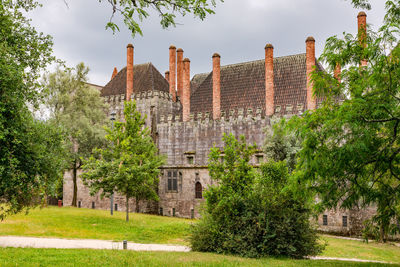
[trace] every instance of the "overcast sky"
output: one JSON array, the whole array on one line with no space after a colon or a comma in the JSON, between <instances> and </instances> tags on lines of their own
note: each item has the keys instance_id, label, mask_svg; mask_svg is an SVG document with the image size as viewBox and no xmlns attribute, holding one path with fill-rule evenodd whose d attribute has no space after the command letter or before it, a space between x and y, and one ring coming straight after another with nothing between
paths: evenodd
<instances>
[{"instance_id":1,"label":"overcast sky","mask_svg":"<svg viewBox=\"0 0 400 267\"><path fill-rule=\"evenodd\" d=\"M312 35L316 40L316 53L318 57L321 53L326 39L333 35L340 35L344 32L356 33L357 27L356 16L360 10L353 9L349 1L339 0L227 0L223 3L218 3L215 15L210 15L204 22L189 16L177 18L178 26L167 30L161 28L158 15L155 13L141 24L144 35L132 38L126 27L121 23L119 24L121 31L114 35L110 30L104 30L111 14L111 9L106 0L101 3L97 0L67 0L68 8L62 0L44 1L44 6L31 14L33 25L40 31L54 36L54 52L57 57L66 61L68 66L74 66L81 61L90 67L89 79L91 83L105 85L110 79L114 66L119 70L126 65L126 45L131 42L135 48L134 64L152 62L163 75L168 68L168 49L171 44L184 49L184 56L191 60L191 75L212 71L212 54L217 51L221 56L221 64L225 65L264 58L264 46L268 43L273 43L275 56L283 56L305 52L305 38ZM384 0L372 0L372 11L367 11L367 22L376 28L381 25L384 15Z\"/></svg>"}]
</instances>

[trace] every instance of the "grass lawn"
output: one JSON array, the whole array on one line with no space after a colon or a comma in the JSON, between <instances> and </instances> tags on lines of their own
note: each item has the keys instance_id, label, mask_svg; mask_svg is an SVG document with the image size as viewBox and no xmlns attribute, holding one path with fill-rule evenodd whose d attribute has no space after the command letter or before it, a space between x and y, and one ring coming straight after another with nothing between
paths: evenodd
<instances>
[{"instance_id":1,"label":"grass lawn","mask_svg":"<svg viewBox=\"0 0 400 267\"><path fill-rule=\"evenodd\" d=\"M190 227L194 220L131 213L129 223L125 221L125 212L115 212L112 217L109 211L86 209L81 209L69 207L49 207L42 209L37 208L29 211L28 216L23 213L7 217L4 221L0 221L0 235L8 235L46 237L72 238L85 239L98 239L119 241L126 240L139 243L180 244L189 244L186 240L189 235Z\"/></svg>"},{"instance_id":2,"label":"grass lawn","mask_svg":"<svg viewBox=\"0 0 400 267\"><path fill-rule=\"evenodd\" d=\"M164 252L142 252L110 250L91 250L43 249L11 248L0 248L0 266L87 266L170 266L245 266L253 267L262 266L382 266L385 264L364 263L329 261L300 260L267 258L261 259L250 259L206 253L196 253L192 252L188 253Z\"/></svg>"},{"instance_id":3,"label":"grass lawn","mask_svg":"<svg viewBox=\"0 0 400 267\"><path fill-rule=\"evenodd\" d=\"M20 214L8 217L0 223L0 235L72 238L113 240L117 241L126 240L139 243L177 244L189 245L187 239L189 236L190 226L195 220L156 216L132 213L129 224L125 222L125 213L116 211L112 217L107 211L66 207L61 208L55 207L31 210L28 215ZM327 241L328 245L321 256L347 258L352 258L400 263L400 248L393 245L371 242L367 244L363 242L339 239L323 235L322 239ZM139 258L145 262L154 261L161 266L165 261L157 262L157 255L164 259L172 257L167 255L175 255L195 266L199 264L197 258L214 258L213 254L179 253L147 253L116 251L117 255L121 255L120 263L123 263L123 259L134 258ZM74 254L79 255L79 251L70 250L10 249L10 255L14 255L22 260L30 255L40 258L43 250L43 255L52 255L58 252L67 263ZM228 261L229 265L241 263L241 258L216 256L215 266L228 266L223 262ZM106 257L110 251L95 251L89 250L88 255L101 261L102 257ZM245 260L249 265L256 264L264 264L272 259L266 260ZM284 265L290 265L292 261L284 260ZM0 260L2 254L7 254L3 248L0 252ZM213 267L214 261L205 260ZM303 264L303 261L295 261L296 263ZM79 259L84 263L84 259ZM1 260L0 266L3 266Z\"/></svg>"}]
</instances>

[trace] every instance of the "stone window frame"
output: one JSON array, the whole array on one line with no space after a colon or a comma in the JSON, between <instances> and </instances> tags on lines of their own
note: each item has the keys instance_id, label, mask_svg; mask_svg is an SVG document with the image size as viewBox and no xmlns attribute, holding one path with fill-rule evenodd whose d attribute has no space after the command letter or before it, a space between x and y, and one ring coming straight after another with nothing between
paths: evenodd
<instances>
[{"instance_id":1,"label":"stone window frame","mask_svg":"<svg viewBox=\"0 0 400 267\"><path fill-rule=\"evenodd\" d=\"M322 219L323 221L323 226L327 226L328 224L328 215L324 214Z\"/></svg>"},{"instance_id":2,"label":"stone window frame","mask_svg":"<svg viewBox=\"0 0 400 267\"><path fill-rule=\"evenodd\" d=\"M203 191L203 187L202 185L198 180L195 184L195 199L203 199L203 195L202 193Z\"/></svg>"},{"instance_id":3,"label":"stone window frame","mask_svg":"<svg viewBox=\"0 0 400 267\"><path fill-rule=\"evenodd\" d=\"M342 227L348 227L348 216L347 215L343 215L342 218Z\"/></svg>"},{"instance_id":4,"label":"stone window frame","mask_svg":"<svg viewBox=\"0 0 400 267\"><path fill-rule=\"evenodd\" d=\"M183 154L186 156L186 163L189 165L194 165L195 163L195 156L196 152L194 151L188 151Z\"/></svg>"},{"instance_id":5,"label":"stone window frame","mask_svg":"<svg viewBox=\"0 0 400 267\"><path fill-rule=\"evenodd\" d=\"M178 192L178 185L179 171L177 170L168 170L167 173L167 178L166 191L169 192Z\"/></svg>"}]
</instances>

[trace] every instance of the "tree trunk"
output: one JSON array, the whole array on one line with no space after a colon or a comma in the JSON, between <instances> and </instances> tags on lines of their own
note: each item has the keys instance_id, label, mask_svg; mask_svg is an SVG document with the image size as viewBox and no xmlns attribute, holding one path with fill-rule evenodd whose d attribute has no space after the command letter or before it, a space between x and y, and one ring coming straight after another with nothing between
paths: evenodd
<instances>
[{"instance_id":1,"label":"tree trunk","mask_svg":"<svg viewBox=\"0 0 400 267\"><path fill-rule=\"evenodd\" d=\"M126 220L128 223L129 219L129 198L130 197L126 196Z\"/></svg>"},{"instance_id":2,"label":"tree trunk","mask_svg":"<svg viewBox=\"0 0 400 267\"><path fill-rule=\"evenodd\" d=\"M139 213L139 201L140 201L136 196L135 200L136 208L135 209L136 213Z\"/></svg>"},{"instance_id":3,"label":"tree trunk","mask_svg":"<svg viewBox=\"0 0 400 267\"><path fill-rule=\"evenodd\" d=\"M72 206L77 207L77 164L75 159L73 169L73 193Z\"/></svg>"},{"instance_id":4,"label":"tree trunk","mask_svg":"<svg viewBox=\"0 0 400 267\"><path fill-rule=\"evenodd\" d=\"M381 221L380 230L380 236L379 240L380 242L385 243L387 238L386 233L386 224L382 222Z\"/></svg>"}]
</instances>

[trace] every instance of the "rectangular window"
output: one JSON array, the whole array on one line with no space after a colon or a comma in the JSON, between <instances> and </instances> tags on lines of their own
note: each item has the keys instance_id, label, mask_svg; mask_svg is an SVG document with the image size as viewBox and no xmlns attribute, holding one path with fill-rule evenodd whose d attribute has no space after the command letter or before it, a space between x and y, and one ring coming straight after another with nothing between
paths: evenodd
<instances>
[{"instance_id":1,"label":"rectangular window","mask_svg":"<svg viewBox=\"0 0 400 267\"><path fill-rule=\"evenodd\" d=\"M178 189L178 182L177 171L169 171L168 174L168 191L177 191Z\"/></svg>"},{"instance_id":2,"label":"rectangular window","mask_svg":"<svg viewBox=\"0 0 400 267\"><path fill-rule=\"evenodd\" d=\"M323 225L327 226L328 224L328 219L327 215L323 215Z\"/></svg>"},{"instance_id":3,"label":"rectangular window","mask_svg":"<svg viewBox=\"0 0 400 267\"><path fill-rule=\"evenodd\" d=\"M117 211L118 211L118 204L115 204L114 210Z\"/></svg>"},{"instance_id":4,"label":"rectangular window","mask_svg":"<svg viewBox=\"0 0 400 267\"><path fill-rule=\"evenodd\" d=\"M92 202L92 209L95 209L95 202Z\"/></svg>"},{"instance_id":5,"label":"rectangular window","mask_svg":"<svg viewBox=\"0 0 400 267\"><path fill-rule=\"evenodd\" d=\"M162 217L163 215L163 209L164 208L160 207L160 211L159 212Z\"/></svg>"},{"instance_id":6,"label":"rectangular window","mask_svg":"<svg viewBox=\"0 0 400 267\"><path fill-rule=\"evenodd\" d=\"M192 156L188 156L187 159L187 163L191 165L194 164L194 157Z\"/></svg>"},{"instance_id":7,"label":"rectangular window","mask_svg":"<svg viewBox=\"0 0 400 267\"><path fill-rule=\"evenodd\" d=\"M81 208L81 201L78 201L78 208Z\"/></svg>"},{"instance_id":8,"label":"rectangular window","mask_svg":"<svg viewBox=\"0 0 400 267\"><path fill-rule=\"evenodd\" d=\"M191 209L191 219L194 219L194 209Z\"/></svg>"},{"instance_id":9,"label":"rectangular window","mask_svg":"<svg viewBox=\"0 0 400 267\"><path fill-rule=\"evenodd\" d=\"M173 217L175 217L175 208L173 208Z\"/></svg>"},{"instance_id":10,"label":"rectangular window","mask_svg":"<svg viewBox=\"0 0 400 267\"><path fill-rule=\"evenodd\" d=\"M257 164L261 164L263 161L263 155L256 155Z\"/></svg>"},{"instance_id":11,"label":"rectangular window","mask_svg":"<svg viewBox=\"0 0 400 267\"><path fill-rule=\"evenodd\" d=\"M343 227L347 227L348 223L347 218L347 216L342 216L342 225Z\"/></svg>"}]
</instances>

